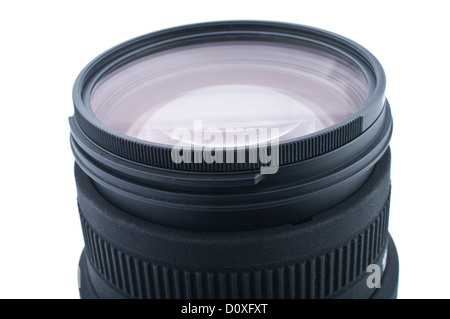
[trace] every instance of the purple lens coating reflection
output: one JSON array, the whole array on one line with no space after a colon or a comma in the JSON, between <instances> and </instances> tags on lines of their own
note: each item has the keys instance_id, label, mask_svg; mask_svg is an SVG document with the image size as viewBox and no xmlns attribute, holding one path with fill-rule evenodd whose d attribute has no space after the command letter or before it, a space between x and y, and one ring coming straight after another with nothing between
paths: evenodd
<instances>
[{"instance_id":1,"label":"purple lens coating reflection","mask_svg":"<svg viewBox=\"0 0 450 319\"><path fill-rule=\"evenodd\" d=\"M176 128L185 128L194 135L194 123L202 120L202 128L224 133L224 139L219 142L210 141L200 142L204 145L230 146L225 137L226 129L277 128L279 135L267 137L283 141L304 136L324 129L342 121L360 109L368 95L367 79L359 68L336 55L315 48L263 42L248 42L235 41L200 44L177 48L146 56L117 69L100 80L93 90L90 101L93 112L100 121L109 128L135 138L165 145L175 145L180 141L171 137ZM245 141L247 145L264 142L259 136L257 141Z\"/></svg>"}]
</instances>

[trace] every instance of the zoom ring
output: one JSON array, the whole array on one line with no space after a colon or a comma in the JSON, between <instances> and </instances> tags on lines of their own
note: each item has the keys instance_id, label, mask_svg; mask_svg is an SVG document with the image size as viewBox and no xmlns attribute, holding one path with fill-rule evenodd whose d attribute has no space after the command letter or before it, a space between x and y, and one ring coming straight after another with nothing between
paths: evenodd
<instances>
[{"instance_id":1,"label":"zoom ring","mask_svg":"<svg viewBox=\"0 0 450 319\"><path fill-rule=\"evenodd\" d=\"M116 247L97 234L80 213L87 254L89 261L102 277L113 286L130 297L142 299L189 299L193 298L222 299L233 299L237 298L250 299L292 298L309 299L327 298L358 280L366 272L367 266L375 262L384 251L388 240L389 196L383 208L378 214L374 221L360 233L344 244L321 255L288 264L249 270L231 271L197 270L165 265L149 261Z\"/></svg>"}]
</instances>

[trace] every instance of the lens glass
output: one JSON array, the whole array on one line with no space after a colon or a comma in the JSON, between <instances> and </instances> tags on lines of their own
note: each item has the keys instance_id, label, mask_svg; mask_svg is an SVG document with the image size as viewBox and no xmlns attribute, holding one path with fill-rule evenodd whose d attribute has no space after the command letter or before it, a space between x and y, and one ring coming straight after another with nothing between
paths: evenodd
<instances>
[{"instance_id":1,"label":"lens glass","mask_svg":"<svg viewBox=\"0 0 450 319\"><path fill-rule=\"evenodd\" d=\"M143 57L121 67L102 78L93 89L90 102L94 114L107 127L128 136L159 144L174 145L181 141L191 144L222 146L249 145L275 139L283 141L304 136L324 129L340 122L360 109L368 95L368 82L363 72L355 65L337 54L308 46L255 41L230 41L192 45L163 51ZM235 139L230 142L226 137L227 131L240 132L249 136L248 131L277 128L268 134L257 134L255 139ZM209 133L209 138L193 138L198 130ZM178 128L191 134L174 134ZM221 133L224 138L217 138Z\"/></svg>"}]
</instances>

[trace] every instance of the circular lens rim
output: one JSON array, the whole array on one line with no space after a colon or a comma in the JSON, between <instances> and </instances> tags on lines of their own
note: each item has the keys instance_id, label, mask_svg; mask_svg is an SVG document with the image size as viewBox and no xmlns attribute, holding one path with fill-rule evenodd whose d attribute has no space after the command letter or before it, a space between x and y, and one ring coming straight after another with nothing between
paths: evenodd
<instances>
[{"instance_id":1,"label":"circular lens rim","mask_svg":"<svg viewBox=\"0 0 450 319\"><path fill-rule=\"evenodd\" d=\"M346 129L355 132L342 143L345 144L355 139L374 123L383 110L385 103L385 92L386 80L384 71L379 61L365 48L349 39L331 32L303 25L266 21L218 21L182 26L151 33L125 42L103 53L86 66L76 79L73 90L73 100L75 108L75 119L82 132L98 146L122 158L156 167L197 171L238 171L259 168L259 162L257 165L245 164L212 165L206 163L187 165L187 163L175 164L167 158L172 146L139 139L116 131L104 125L95 115L90 105L90 99L92 92L99 80L109 73L124 65L147 55L169 49L192 44L214 41L243 39L255 41L265 41L277 39L278 42L300 43L333 53L357 66L365 76L368 84L368 96L358 111L339 123L310 134L280 142L280 156L284 156L283 149L288 150L297 149L297 154L288 154L285 159L280 159L280 166L301 161L321 155L323 152L318 151L307 154L298 154L300 150L292 145L303 142L320 143L328 143L318 138L340 133ZM325 151L328 152L341 147L341 142ZM321 145L313 145L313 149L319 149ZM154 152L156 156L148 156ZM243 147L247 150L252 147Z\"/></svg>"},{"instance_id":2,"label":"circular lens rim","mask_svg":"<svg viewBox=\"0 0 450 319\"><path fill-rule=\"evenodd\" d=\"M193 135L192 124L199 119L205 128L224 131L226 127L257 128L277 127L280 131L279 136L270 136L280 142L301 138L337 124L359 110L368 96L367 77L360 68L339 56L314 47L262 41L232 41L210 42L176 48L149 55L131 62L100 78L92 90L90 105L95 115L103 125L131 137L170 147L181 141L198 147L213 146L227 148L238 146L253 146L265 141L258 138L251 143L226 143L224 133L221 142L179 140L171 135L175 127L187 129ZM163 124L155 119L165 114ZM201 96L193 103L189 98ZM200 95L206 92L215 95L208 96ZM264 93L264 98L259 97L260 93ZM245 104L241 104L241 98L245 100ZM304 125L298 124L307 119Z\"/></svg>"}]
</instances>

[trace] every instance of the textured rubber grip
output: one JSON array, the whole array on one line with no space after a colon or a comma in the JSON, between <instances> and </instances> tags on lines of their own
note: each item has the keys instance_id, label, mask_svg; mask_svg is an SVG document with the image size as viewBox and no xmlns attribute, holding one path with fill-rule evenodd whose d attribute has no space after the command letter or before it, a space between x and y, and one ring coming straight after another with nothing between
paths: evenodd
<instances>
[{"instance_id":1,"label":"textured rubber grip","mask_svg":"<svg viewBox=\"0 0 450 319\"><path fill-rule=\"evenodd\" d=\"M149 261L144 258L116 247L96 233L83 217L81 212L81 221L89 260L94 267L110 284L131 297L138 298L155 298L180 299L205 298L216 299L255 298L259 299L274 298L298 298L302 299L330 297L335 293L351 285L363 277L368 265L376 263L380 256L385 251L388 235L389 197L383 208L372 223L356 236L343 245L318 256L314 256L306 260L276 266L237 271L219 271L184 269Z\"/></svg>"},{"instance_id":2,"label":"textured rubber grip","mask_svg":"<svg viewBox=\"0 0 450 319\"><path fill-rule=\"evenodd\" d=\"M76 173L81 221L86 245L87 262L96 274L118 295L125 298L290 298L336 298L350 296L368 299L374 292L366 286L368 264L379 264L383 269L383 260L387 253L390 188L389 169L390 157L388 152L377 164L367 182L354 194L342 203L304 223L268 229L242 232L206 232L188 231L156 225L130 215L114 207L99 194L86 174L76 165ZM105 295L104 291L97 291L98 296Z\"/></svg>"}]
</instances>

